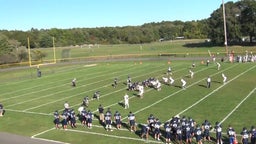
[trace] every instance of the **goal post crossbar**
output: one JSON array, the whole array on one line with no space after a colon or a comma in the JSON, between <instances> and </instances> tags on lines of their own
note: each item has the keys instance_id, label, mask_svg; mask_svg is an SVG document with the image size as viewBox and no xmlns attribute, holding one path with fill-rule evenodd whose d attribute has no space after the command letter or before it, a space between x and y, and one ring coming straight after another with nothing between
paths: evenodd
<instances>
[{"instance_id":1,"label":"goal post crossbar","mask_svg":"<svg viewBox=\"0 0 256 144\"><path fill-rule=\"evenodd\" d=\"M49 62L36 64L32 64L32 59L30 45L29 37L27 38L28 46L28 54L29 66L31 67L35 67L39 68L39 66L45 65L56 64L57 60L56 62L56 51L55 46L54 37L52 38L53 40L53 62Z\"/></svg>"}]
</instances>

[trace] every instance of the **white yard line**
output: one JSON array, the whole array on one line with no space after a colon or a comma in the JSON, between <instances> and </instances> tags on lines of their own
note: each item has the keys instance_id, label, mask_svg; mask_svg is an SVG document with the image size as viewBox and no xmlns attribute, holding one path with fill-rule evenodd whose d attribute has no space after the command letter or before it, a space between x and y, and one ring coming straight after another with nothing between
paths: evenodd
<instances>
[{"instance_id":1,"label":"white yard line","mask_svg":"<svg viewBox=\"0 0 256 144\"><path fill-rule=\"evenodd\" d=\"M150 108L155 105L169 98L170 97L174 96L175 95L180 92L185 91L182 89L179 90L173 93L172 94L165 97L153 103L152 104L145 107L135 112L132 112L135 114L145 110L146 109ZM187 88L191 87L204 80L206 79L201 79L203 80L200 80L188 86L187 87ZM218 71L218 72L212 75L213 76L223 72L224 70L220 71ZM230 69L235 66L237 65L234 65L230 67L226 69L226 70ZM121 120L127 119L127 117L126 117Z\"/></svg>"},{"instance_id":2,"label":"white yard line","mask_svg":"<svg viewBox=\"0 0 256 144\"><path fill-rule=\"evenodd\" d=\"M231 79L227 82L226 83L226 84L221 85L221 86L214 90L210 93L205 96L192 105L185 109L176 115L180 115L188 110L198 104L205 99L211 95L216 92L223 87L234 80L246 73L256 67L256 65L252 67L243 72ZM171 120L170 118L169 120Z\"/></svg>"},{"instance_id":3,"label":"white yard line","mask_svg":"<svg viewBox=\"0 0 256 144\"><path fill-rule=\"evenodd\" d=\"M229 116L233 114L235 110L237 110L244 101L248 98L255 92L256 88L254 88L241 102L237 105L236 106L224 119L220 121L220 124L224 122L228 117L229 119Z\"/></svg>"},{"instance_id":4,"label":"white yard line","mask_svg":"<svg viewBox=\"0 0 256 144\"><path fill-rule=\"evenodd\" d=\"M68 81L70 81L70 77L69 79L61 80L57 81L60 82L62 82L63 80L64 84L51 87L42 89L37 91L33 91L26 93L11 97L5 98L6 99L1 99L1 101L3 101L7 100L21 97L31 94L40 92L45 91L51 89L53 89L67 85L70 85L70 83L65 83ZM93 77L89 77L91 76L89 75L86 76L91 78L86 79L82 80L85 81L99 77L105 76L106 74L105 72L101 72L104 74L98 75L97 72L94 73L90 75L95 75L97 76ZM36 86L23 89L21 89L16 91L12 91L9 93L7 94L16 93L17 91L26 90L33 89L37 87L42 87L44 84L40 85L38 85ZM51 82L47 83L49 84L53 84L57 82L55 81ZM114 72L111 74L121 72L119 71L116 72ZM86 85L82 85L80 86L85 86L90 85L88 84ZM6 94L2 94L1 96L5 95ZM93 84L92 82L91 84Z\"/></svg>"},{"instance_id":5,"label":"white yard line","mask_svg":"<svg viewBox=\"0 0 256 144\"><path fill-rule=\"evenodd\" d=\"M136 138L128 137L119 136L106 134L94 132L85 131L69 129L67 131L82 133L97 135L102 136L110 137L114 138L130 140L141 141L153 143L161 143L163 142L154 141L150 141L152 140L147 141L140 139ZM255 66L251 68L238 75L232 79L227 82L226 84L219 87L201 99L197 102L187 108L178 114L181 114L188 110L189 109L196 105L209 96L220 89L221 88L230 82L234 80L242 75L247 72L256 67L256 66ZM135 114L140 112L155 105L168 98L184 90L180 90L176 92L150 105L139 110L133 113L135 113ZM255 88L235 107L221 122L221 123L227 119L244 101L256 90L256 88ZM47 130L43 132L37 134L31 137L35 137L42 134L52 130L56 128L52 128L52 129ZM192 84L187 87L188 88L202 81L202 80L200 80ZM220 71L212 75L213 76L218 74L224 71ZM98 127L102 128L103 126L94 125L93 127ZM226 69L226 70L230 69L236 65L234 65L230 67ZM206 79L202 79L204 80ZM126 130L125 128L124 130ZM51 141L50 139L49 141ZM61 141L60 143L62 143Z\"/></svg>"},{"instance_id":6,"label":"white yard line","mask_svg":"<svg viewBox=\"0 0 256 144\"><path fill-rule=\"evenodd\" d=\"M117 103L113 103L113 104L106 106L106 108L119 104ZM209 68L205 68L203 69L199 69L201 70L194 72L196 73L200 72L206 69L207 69ZM187 68L181 68L183 69L179 69L178 71L174 71L177 72L181 71ZM148 92L154 89L151 89L153 88L149 89L145 92ZM137 96L133 96L128 99L130 99L134 98ZM95 111L93 111L93 113L97 112L97 110ZM181 78L177 78L174 80L179 79ZM124 102L122 101L124 100L120 101L120 102ZM125 119L124 117L123 119Z\"/></svg>"},{"instance_id":7,"label":"white yard line","mask_svg":"<svg viewBox=\"0 0 256 144\"><path fill-rule=\"evenodd\" d=\"M119 103L115 103L107 106L104 107L107 108L113 106L118 104ZM81 103L77 103L79 104L73 105L72 104L71 108L75 106L77 106L81 105ZM133 96L128 99L130 99L136 97L134 96ZM124 90L128 88L122 88L124 89L120 89L120 90ZM142 75L138 76L133 77L135 78L139 77ZM180 71L186 68L183 68L178 71ZM103 96L109 95L110 94L107 94ZM152 73L156 72L155 70L154 72L150 72ZM149 74L151 73L147 73L147 75ZM121 102L124 100L120 101ZM95 112L98 110L94 111ZM149 91L148 89L147 91ZM89 101L91 101L90 99ZM143 76L144 76L144 75L143 74ZM111 94L112 94L112 93L111 92ZM101 97L102 97L102 96L101 95Z\"/></svg>"},{"instance_id":8,"label":"white yard line","mask_svg":"<svg viewBox=\"0 0 256 144\"><path fill-rule=\"evenodd\" d=\"M54 93L49 94L44 96L39 97L24 101L10 105L5 106L7 107L11 107L14 106L28 102L29 102L43 98L50 97L50 96L54 96L56 94L62 93L68 91L75 90L71 88L72 89L68 89L64 90ZM104 81L106 81L105 79L103 80L97 81L93 83L88 84L79 86L79 88L89 85L90 85ZM62 99L61 100L65 99L68 98L69 98L82 94L81 92L80 94L79 94L72 96L66 97ZM100 88L108 86L109 84L106 85L101 87ZM122 74L124 75L119 75L121 76L126 75L128 74ZM93 90L88 90L90 91L83 92L85 93ZM100 89L98 88L96 89L92 89L95 90ZM58 100L55 102L60 101L60 100L59 100ZM109 79L111 79L110 77ZM52 101L51 103L53 103Z\"/></svg>"},{"instance_id":9,"label":"white yard line","mask_svg":"<svg viewBox=\"0 0 256 144\"><path fill-rule=\"evenodd\" d=\"M107 108L108 108L115 105L118 105L118 103L114 103L112 104L111 104L107 106L104 107ZM151 88L149 90L148 88L145 92L145 93L155 89ZM130 95L129 100L133 98L137 98L136 97L135 95L132 96L131 97ZM174 72L176 72L181 71L187 68L183 68L181 69L180 69ZM122 101L118 101L120 102L124 102L124 100L120 100ZM94 111L92 112L94 113L98 111L98 110Z\"/></svg>"},{"instance_id":10,"label":"white yard line","mask_svg":"<svg viewBox=\"0 0 256 144\"><path fill-rule=\"evenodd\" d=\"M6 111L10 111L22 113L32 114L41 115L49 116L53 116L53 114L49 114L45 113L34 112L26 111L26 112L22 110L17 110L9 109L5 109Z\"/></svg>"},{"instance_id":11,"label":"white yard line","mask_svg":"<svg viewBox=\"0 0 256 144\"><path fill-rule=\"evenodd\" d=\"M44 84L39 84L37 85L32 87L28 87L23 89L20 89L16 90L15 88L15 91L11 91L4 93L1 94L1 96L8 95L6 94L11 94L26 90L33 89L35 88L44 86ZM65 71L69 71L70 72L64 73L60 73L63 74L71 73L74 72L70 70L73 70L80 71L84 70L83 67L78 68L81 69L80 70L76 70L78 69L77 67L76 69L74 68L69 70L65 70ZM65 79L59 80L57 82L61 82L64 81L62 82L70 81L70 77L69 79ZM27 80L19 82L21 81L17 82L19 83L27 81L31 81L31 79L29 79ZM51 76L45 76L39 79L43 79L47 77L53 77ZM52 84L56 83L56 81L52 81L54 82L50 82L47 84ZM38 80L37 77L36 79L32 79L34 81ZM97 72L100 73L102 72ZM16 83L11 83L14 84ZM93 75L92 73L91 75Z\"/></svg>"},{"instance_id":12,"label":"white yard line","mask_svg":"<svg viewBox=\"0 0 256 144\"><path fill-rule=\"evenodd\" d=\"M86 91L82 93L79 93L75 95L67 97L64 97L64 98L53 101L46 103L44 103L44 104L29 108L24 110L25 111L31 110L37 108L50 104L60 101L62 101L68 98L75 97L82 94L87 93L91 91L95 91L99 89L99 88L94 88L96 89L93 89ZM120 89L107 94L101 96L101 98L114 93L125 89L124 87L124 89ZM36 100L34 99L30 100L24 102L24 101L19 103L19 104L24 103L26 102ZM108 83L107 85L105 85L101 87L100 88L110 86L109 85ZM159 71L159 69L157 70L150 73L153 73ZM140 75L133 78L139 77L144 75ZM43 98L41 97L37 98L35 99L38 99ZM45 96L42 97L48 97L49 95ZM57 93L62 93L63 91L59 92ZM53 94L49 94L52 95L57 94L55 93ZM14 105L10 105L13 106L17 104L12 104ZM98 81L96 82L94 83L96 83L100 82ZM106 80L102 80L100 81L104 81ZM126 75L128 74L123 74ZM124 79L123 81L125 81Z\"/></svg>"}]
</instances>

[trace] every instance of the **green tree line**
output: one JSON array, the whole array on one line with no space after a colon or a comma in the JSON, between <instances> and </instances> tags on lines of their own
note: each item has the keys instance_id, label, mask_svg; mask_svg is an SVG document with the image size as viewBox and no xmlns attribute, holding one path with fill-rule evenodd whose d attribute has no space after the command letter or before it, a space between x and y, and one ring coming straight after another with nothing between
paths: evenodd
<instances>
[{"instance_id":1,"label":"green tree line","mask_svg":"<svg viewBox=\"0 0 256 144\"><path fill-rule=\"evenodd\" d=\"M132 44L147 43L165 40L173 40L177 38L194 39L210 39L213 45L224 45L224 33L223 10L222 4L220 7L214 11L212 13L209 18L201 20L185 21L187 22L179 21L167 21L147 23L140 26L109 27L87 28L57 29L59 28L45 29L39 29L32 28L28 31L23 31L15 30L11 31L5 30L0 30L0 62L8 56L12 57L15 55L16 59L12 61L21 61L26 58L27 38L28 36L30 39L30 48L43 48L52 47L53 45L52 37L55 37L55 47L70 46L89 44ZM229 2L225 3L225 8L227 32L227 41L228 45L235 44L242 44L246 41L251 44L255 41L256 31L256 0L242 0L235 2ZM21 46L25 49L20 49Z\"/></svg>"}]
</instances>

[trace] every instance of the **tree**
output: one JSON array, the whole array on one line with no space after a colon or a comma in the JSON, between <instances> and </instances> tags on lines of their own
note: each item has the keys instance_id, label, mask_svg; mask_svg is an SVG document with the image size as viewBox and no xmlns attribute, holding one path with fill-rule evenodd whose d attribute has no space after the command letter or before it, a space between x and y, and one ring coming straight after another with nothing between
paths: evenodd
<instances>
[{"instance_id":1,"label":"tree","mask_svg":"<svg viewBox=\"0 0 256 144\"><path fill-rule=\"evenodd\" d=\"M53 46L53 42L52 38L48 33L44 32L43 31L40 35L39 42L39 47L43 48L52 47Z\"/></svg>"},{"instance_id":2,"label":"tree","mask_svg":"<svg viewBox=\"0 0 256 144\"><path fill-rule=\"evenodd\" d=\"M12 48L8 41L8 38L4 35L1 34L0 37L0 56L6 54L11 54L9 53L13 50L13 46Z\"/></svg>"},{"instance_id":3,"label":"tree","mask_svg":"<svg viewBox=\"0 0 256 144\"><path fill-rule=\"evenodd\" d=\"M46 55L47 54L39 50L34 50L32 51L33 55L33 58L36 60L40 60L42 62L44 57L48 56Z\"/></svg>"},{"instance_id":4,"label":"tree","mask_svg":"<svg viewBox=\"0 0 256 144\"><path fill-rule=\"evenodd\" d=\"M18 62L20 62L28 60L28 54L26 49L24 48L19 48L19 50L17 52L17 56Z\"/></svg>"},{"instance_id":5,"label":"tree","mask_svg":"<svg viewBox=\"0 0 256 144\"><path fill-rule=\"evenodd\" d=\"M249 36L250 38L250 42L251 44L254 36L255 38L256 34L256 1L254 0L244 0L240 2L242 3L241 4L240 6L242 10L241 12L241 16L242 30L244 34Z\"/></svg>"},{"instance_id":6,"label":"tree","mask_svg":"<svg viewBox=\"0 0 256 144\"><path fill-rule=\"evenodd\" d=\"M237 3L229 2L225 4L225 9L226 25L227 29L226 30L227 36L227 40L228 44L229 44L235 41L236 42L241 36L240 27L240 23L237 17L241 12L239 6L238 1ZM224 44L224 24L223 15L222 4L221 7L216 10L212 13L210 18L208 20L209 29L208 36L212 41L213 43L218 44Z\"/></svg>"}]
</instances>

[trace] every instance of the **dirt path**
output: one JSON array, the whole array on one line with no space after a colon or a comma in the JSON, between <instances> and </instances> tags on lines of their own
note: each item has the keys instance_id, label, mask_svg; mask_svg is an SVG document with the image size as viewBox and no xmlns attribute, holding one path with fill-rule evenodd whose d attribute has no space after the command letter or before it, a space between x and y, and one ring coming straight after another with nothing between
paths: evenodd
<instances>
[{"instance_id":1,"label":"dirt path","mask_svg":"<svg viewBox=\"0 0 256 144\"><path fill-rule=\"evenodd\" d=\"M61 143L46 141L37 139L33 139L29 137L22 136L8 133L4 132L0 132L0 144L59 144Z\"/></svg>"}]
</instances>

